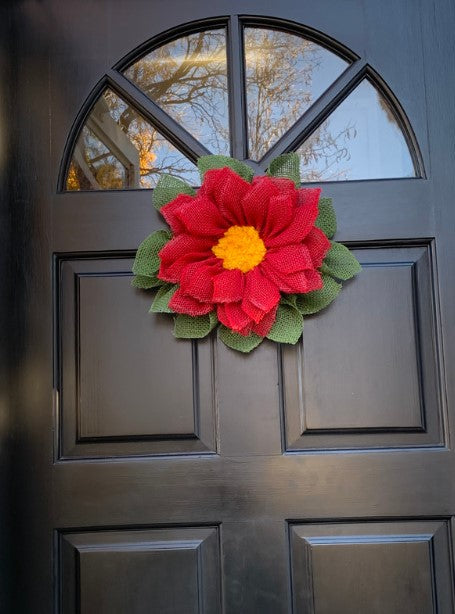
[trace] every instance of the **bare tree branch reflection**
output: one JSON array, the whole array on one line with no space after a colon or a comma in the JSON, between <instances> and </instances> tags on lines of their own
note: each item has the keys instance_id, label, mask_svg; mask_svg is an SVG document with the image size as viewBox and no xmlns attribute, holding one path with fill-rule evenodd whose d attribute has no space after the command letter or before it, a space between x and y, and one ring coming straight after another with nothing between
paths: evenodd
<instances>
[{"instance_id":1,"label":"bare tree branch reflection","mask_svg":"<svg viewBox=\"0 0 455 614\"><path fill-rule=\"evenodd\" d=\"M225 31L220 29L192 34L157 48L128 68L124 74L144 92L213 152L229 154L229 135L226 48ZM330 83L343 68L344 62L311 41L283 32L265 29L247 28L245 35L246 80L248 109L248 133L250 157L258 160L295 122L312 103L326 80ZM194 165L161 136L152 125L111 91L107 90L95 106L79 139L67 179L67 189L112 189L130 187L153 188L161 173L169 173L193 183L198 182ZM301 150L303 168L318 160L318 168L331 169L350 156L344 145L346 138L355 138L354 126L350 125L333 135L327 127L321 126ZM308 171L312 181L324 179L325 170ZM328 55L340 63L328 66ZM324 80L318 73L324 72Z\"/></svg>"}]
</instances>

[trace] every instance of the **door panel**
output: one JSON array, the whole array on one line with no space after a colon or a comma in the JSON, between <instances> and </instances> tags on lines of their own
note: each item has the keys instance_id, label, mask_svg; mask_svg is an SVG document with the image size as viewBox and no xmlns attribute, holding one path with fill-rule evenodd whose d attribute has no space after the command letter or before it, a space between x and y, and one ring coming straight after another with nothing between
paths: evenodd
<instances>
[{"instance_id":1,"label":"door panel","mask_svg":"<svg viewBox=\"0 0 455 614\"><path fill-rule=\"evenodd\" d=\"M367 611L375 614L408 612L422 613L451 610L448 588L452 581L449 554L449 536L447 523L443 521L420 521L410 522L391 521L382 523L356 523L325 525L293 525L290 530L292 554L292 573L295 586L294 597L294 611L298 613L317 611L326 614L334 612L360 614Z\"/></svg>"},{"instance_id":2,"label":"door panel","mask_svg":"<svg viewBox=\"0 0 455 614\"><path fill-rule=\"evenodd\" d=\"M56 347L61 347L61 358L59 362L60 396L60 429L58 446L61 458L78 457L139 455L179 453L212 452L216 449L216 427L213 361L214 345L212 339L183 343L171 338L171 349L169 345L169 328L166 316L159 316L155 323L148 312L150 297L131 288L133 258L111 258L58 259L57 271L60 281L58 293L59 308L55 330L60 332ZM169 349L164 355L162 349L166 345Z\"/></svg>"},{"instance_id":3,"label":"door panel","mask_svg":"<svg viewBox=\"0 0 455 614\"><path fill-rule=\"evenodd\" d=\"M220 603L219 568L220 564L218 528L193 528L130 531L99 531L88 533L70 533L60 535L61 568L60 591L60 606L63 614L90 614L95 610L104 614L122 614L128 611L146 613L152 610L165 614L178 611L196 613L203 611L217 611ZM122 577L127 580L123 584L117 581Z\"/></svg>"},{"instance_id":4,"label":"door panel","mask_svg":"<svg viewBox=\"0 0 455 614\"><path fill-rule=\"evenodd\" d=\"M450 42L455 19L453 3L356 0L343 3L327 0L302 6L290 0L269 8L257 0L200 2L91 2L18 2L12 11L15 112L10 119L16 140L13 160L10 245L11 292L16 304L10 325L11 393L14 399L13 490L17 612L55 613L140 612L255 614L379 612L451 614L454 610L453 519L455 512L453 429L455 342L453 322L455 300L453 235L455 226L452 126L455 68ZM361 68L358 79L373 75L391 100L401 104L421 154L421 178L323 183L324 196L333 197L338 221L337 239L353 248L364 268L325 312L306 319L303 340L290 348L266 342L249 356L236 354L212 337L197 343L173 339L170 319L147 313L152 297L130 287L133 252L146 234L164 226L147 190L65 193L57 189L63 184L64 154L90 106L105 87L104 75L114 83L117 68L148 49L148 41L171 28L181 36L188 21L204 20L204 29L226 21L234 76L242 74L234 53L240 23L264 25L273 16L283 28L305 27L307 34L336 51L347 50ZM234 151L242 151L245 132L237 117L242 105L236 85L231 95ZM338 96L349 83L351 72L333 86ZM330 92L316 102L316 111L326 104ZM131 97L135 86L119 80Z\"/></svg>"},{"instance_id":5,"label":"door panel","mask_svg":"<svg viewBox=\"0 0 455 614\"><path fill-rule=\"evenodd\" d=\"M437 294L432 245L377 246L354 250L363 268L362 276L354 283L348 284L335 302L320 315L305 320L305 332L301 346L283 348L283 388L285 392L286 450L374 447L444 446L444 414L442 405L444 382L439 366L439 338L437 319Z\"/></svg>"}]
</instances>

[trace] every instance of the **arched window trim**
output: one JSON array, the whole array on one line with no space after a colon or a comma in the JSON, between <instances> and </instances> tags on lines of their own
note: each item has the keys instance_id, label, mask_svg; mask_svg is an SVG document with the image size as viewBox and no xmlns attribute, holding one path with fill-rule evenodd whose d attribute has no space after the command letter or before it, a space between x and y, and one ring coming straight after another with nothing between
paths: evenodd
<instances>
[{"instance_id":1,"label":"arched window trim","mask_svg":"<svg viewBox=\"0 0 455 614\"><path fill-rule=\"evenodd\" d=\"M397 98L382 78L365 60L343 45L325 34L298 23L275 18L247 15L233 15L186 23L163 32L138 46L116 63L100 80L92 90L83 104L70 130L62 158L58 181L58 192L66 192L66 179L78 137L94 105L105 89L109 88L131 105L186 157L195 163L201 155L212 153L122 74L132 64L148 53L183 36L200 32L209 29L226 29L227 41L227 66L231 144L231 155L244 160L258 173L264 172L272 159L283 153L296 150L353 91L364 78L368 79L388 103L407 144L415 170L415 179L426 178L423 161L417 139L407 116ZM350 63L344 72L278 140L260 161L246 159L247 139L247 121L243 55L243 31L245 27L276 29L311 40ZM371 179L348 180L350 181L370 181Z\"/></svg>"}]
</instances>

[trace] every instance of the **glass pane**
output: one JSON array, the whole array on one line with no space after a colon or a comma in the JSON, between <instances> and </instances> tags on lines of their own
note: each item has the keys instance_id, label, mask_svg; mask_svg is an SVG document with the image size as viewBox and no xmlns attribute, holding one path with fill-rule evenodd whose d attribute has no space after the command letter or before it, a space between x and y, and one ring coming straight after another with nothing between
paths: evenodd
<instances>
[{"instance_id":1,"label":"glass pane","mask_svg":"<svg viewBox=\"0 0 455 614\"><path fill-rule=\"evenodd\" d=\"M297 151L301 156L301 173L303 182L410 177L415 176L415 170L406 141L391 109L387 102L368 80L364 80L335 110L303 144Z\"/></svg>"},{"instance_id":2,"label":"glass pane","mask_svg":"<svg viewBox=\"0 0 455 614\"><path fill-rule=\"evenodd\" d=\"M246 28L244 33L245 55L245 68L248 114L249 157L255 160L262 158L270 148L320 96L337 78L349 64L336 55L311 41L282 31L254 28Z\"/></svg>"},{"instance_id":3,"label":"glass pane","mask_svg":"<svg viewBox=\"0 0 455 614\"><path fill-rule=\"evenodd\" d=\"M220 29L196 33L181 38L156 49L129 67L124 74L132 81L148 96L204 145L214 153L230 155L229 136L226 46L225 31Z\"/></svg>"},{"instance_id":4,"label":"glass pane","mask_svg":"<svg viewBox=\"0 0 455 614\"><path fill-rule=\"evenodd\" d=\"M138 188L154 188L161 173L169 173L195 185L199 183L199 176L195 165L187 159L148 122L131 107L110 90L106 90L94 106L77 140L67 178L66 190L92 190Z\"/></svg>"}]
</instances>

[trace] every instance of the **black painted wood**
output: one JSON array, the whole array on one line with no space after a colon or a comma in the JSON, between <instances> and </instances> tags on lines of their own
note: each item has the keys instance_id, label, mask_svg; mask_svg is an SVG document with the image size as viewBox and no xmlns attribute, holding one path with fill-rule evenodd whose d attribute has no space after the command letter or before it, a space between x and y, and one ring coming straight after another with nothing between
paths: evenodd
<instances>
[{"instance_id":1,"label":"black painted wood","mask_svg":"<svg viewBox=\"0 0 455 614\"><path fill-rule=\"evenodd\" d=\"M220 560L218 527L188 527L182 528L128 531L101 531L89 533L62 533L59 537L59 548L61 555L61 585L63 589L58 599L62 614L73 614L76 600L81 612L95 611L104 614L123 614L128 611L146 614L153 610L161 614L211 612L219 611L221 607L221 590L219 574ZM118 582L119 576L127 579L120 586ZM114 585L118 586L117 590L112 590Z\"/></svg>"},{"instance_id":2,"label":"black painted wood","mask_svg":"<svg viewBox=\"0 0 455 614\"><path fill-rule=\"evenodd\" d=\"M185 453L214 453L216 449L216 395L213 366L214 354L213 338L186 343L169 337L169 319L161 314L154 322L149 313L151 295L131 288L133 258L113 257L92 257L57 260L55 273L58 283L56 299L59 355L58 359L59 419L60 428L55 443L59 458L122 456ZM160 348L167 345L169 350L163 355Z\"/></svg>"},{"instance_id":3,"label":"black painted wood","mask_svg":"<svg viewBox=\"0 0 455 614\"><path fill-rule=\"evenodd\" d=\"M297 346L284 346L282 351L286 425L286 450L312 449L426 446L444 446L444 403L441 394L445 382L437 360L442 338L437 316L438 302L435 293L434 244L418 245L411 243L400 247L396 244L385 247L380 245L354 250L364 270L357 282L346 284L338 300L318 316L306 318L304 340ZM354 389L343 384L352 378L357 382ZM352 344L357 350L347 355L346 350ZM336 337L339 345L332 343Z\"/></svg>"},{"instance_id":4,"label":"black painted wood","mask_svg":"<svg viewBox=\"0 0 455 614\"><path fill-rule=\"evenodd\" d=\"M247 130L247 115L244 68L243 57L243 41L242 24L239 20L237 15L233 15L229 23L227 56L230 69L228 74L229 82L230 128L232 136L231 141L231 155L236 158L241 159L247 158L248 141Z\"/></svg>"},{"instance_id":5,"label":"black painted wood","mask_svg":"<svg viewBox=\"0 0 455 614\"><path fill-rule=\"evenodd\" d=\"M446 521L417 521L407 522L390 520L382 523L349 523L336 525L292 524L290 531L290 540L292 551L292 574L294 590L294 611L301 614L313 610L313 604L317 604L318 610L322 614L337 612L341 614L360 614L367 611L373 614L412 612L423 614L438 611L451 611L452 605L448 588L452 582L449 554L449 533Z\"/></svg>"},{"instance_id":6,"label":"black painted wood","mask_svg":"<svg viewBox=\"0 0 455 614\"><path fill-rule=\"evenodd\" d=\"M148 612L156 603L159 611L216 613L363 612L368 602L374 612L454 612L453 519L455 514L453 432L455 329L453 168L454 74L451 34L455 23L454 6L447 0L429 2L354 0L344 4L331 0L302 4L289 0L270 6L256 0L187 3L182 0L118 2L45 2L13 4L10 8L12 42L10 80L16 108L8 116L15 147L9 164L10 274L13 309L9 315L11 393L14 404L13 486L10 498L16 581L14 611L40 613ZM252 356L239 356L214 340L193 344L173 340L169 321L147 313L147 297L129 287L128 271L135 248L146 233L163 226L147 191L58 194L63 154L74 121L94 86L136 48L173 27L183 32L187 22L233 14L250 22L255 15L303 24L327 46L334 38L338 50L347 48L377 71L400 103L419 144L426 173L419 179L326 184L323 193L334 198L339 224L338 238L354 247L367 265L326 314L307 322L307 335L298 347L281 349L266 341ZM235 151L242 149L241 88L238 83L233 115ZM201 153L182 130L174 138L194 156ZM360 573L361 590L348 591ZM172 131L172 121L162 117L164 127ZM230 79L241 77L239 62ZM158 111L142 101L156 120ZM322 380L328 367L335 375Z\"/></svg>"},{"instance_id":7,"label":"black painted wood","mask_svg":"<svg viewBox=\"0 0 455 614\"><path fill-rule=\"evenodd\" d=\"M11 330L9 321L11 306L12 280L10 274L11 269L10 218L9 204L11 181L10 171L13 154L10 124L8 120L14 108L14 69L11 61L11 16L9 3L5 2L0 7L0 83L0 123L2 127L0 131L0 277L2 281L2 288L0 292L0 603L6 612L11 608L12 568L12 511L10 486L11 478L11 447L12 433L10 383Z\"/></svg>"}]
</instances>

